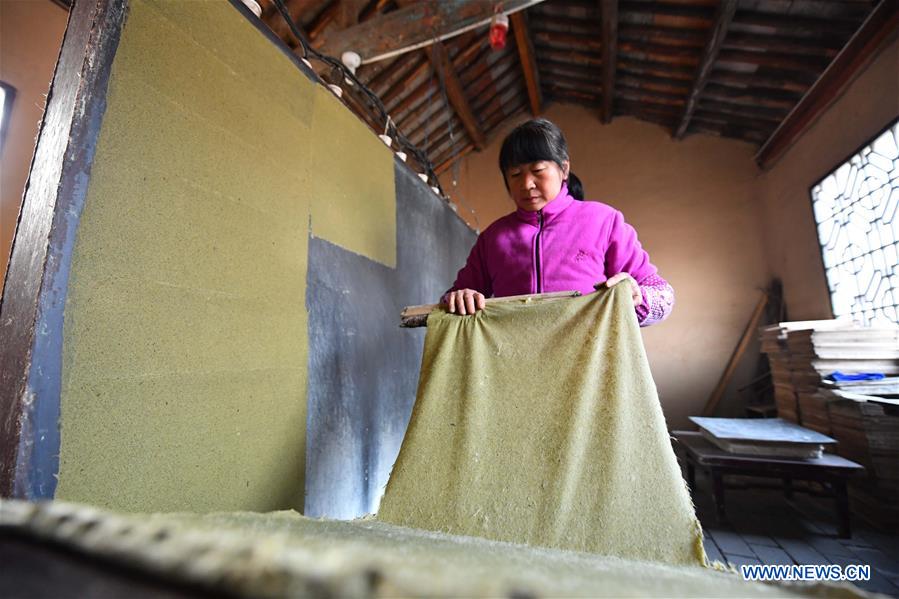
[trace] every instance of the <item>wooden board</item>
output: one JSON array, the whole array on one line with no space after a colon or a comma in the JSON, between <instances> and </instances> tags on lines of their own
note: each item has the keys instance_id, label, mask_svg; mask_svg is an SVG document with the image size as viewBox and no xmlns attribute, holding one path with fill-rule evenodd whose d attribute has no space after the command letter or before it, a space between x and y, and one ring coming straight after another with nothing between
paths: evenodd
<instances>
[{"instance_id":1,"label":"wooden board","mask_svg":"<svg viewBox=\"0 0 899 599\"><path fill-rule=\"evenodd\" d=\"M580 296L582 294L577 291L564 291L562 292L556 292L537 294L531 294L494 298L489 298L485 300L487 305L516 302L526 303L538 301L555 300ZM408 328L427 326L427 316L434 310L446 306L443 304L429 304L425 305L410 306L403 309L401 316L401 322L400 326Z\"/></svg>"},{"instance_id":2,"label":"wooden board","mask_svg":"<svg viewBox=\"0 0 899 599\"><path fill-rule=\"evenodd\" d=\"M690 420L719 439L734 441L801 445L806 444L816 445L834 443L835 439L779 418L760 419L690 417Z\"/></svg>"}]
</instances>

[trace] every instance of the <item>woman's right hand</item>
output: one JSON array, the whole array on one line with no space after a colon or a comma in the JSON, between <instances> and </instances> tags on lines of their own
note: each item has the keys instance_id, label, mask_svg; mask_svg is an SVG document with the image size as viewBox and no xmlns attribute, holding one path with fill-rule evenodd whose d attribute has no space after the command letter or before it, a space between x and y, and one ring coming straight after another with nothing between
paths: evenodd
<instances>
[{"instance_id":1,"label":"woman's right hand","mask_svg":"<svg viewBox=\"0 0 899 599\"><path fill-rule=\"evenodd\" d=\"M485 309L485 298L483 294L475 290L469 289L463 289L450 292L446 294L446 301L449 313L457 313L461 315L474 314L476 311Z\"/></svg>"}]
</instances>

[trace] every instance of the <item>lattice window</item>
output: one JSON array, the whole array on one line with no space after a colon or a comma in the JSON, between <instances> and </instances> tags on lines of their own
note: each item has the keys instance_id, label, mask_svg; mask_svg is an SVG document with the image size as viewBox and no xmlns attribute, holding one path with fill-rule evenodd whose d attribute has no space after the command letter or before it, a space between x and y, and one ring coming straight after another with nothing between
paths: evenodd
<instances>
[{"instance_id":1,"label":"lattice window","mask_svg":"<svg viewBox=\"0 0 899 599\"><path fill-rule=\"evenodd\" d=\"M861 323L899 323L899 119L864 147L811 188L812 203L833 310L835 317L848 316Z\"/></svg>"}]
</instances>

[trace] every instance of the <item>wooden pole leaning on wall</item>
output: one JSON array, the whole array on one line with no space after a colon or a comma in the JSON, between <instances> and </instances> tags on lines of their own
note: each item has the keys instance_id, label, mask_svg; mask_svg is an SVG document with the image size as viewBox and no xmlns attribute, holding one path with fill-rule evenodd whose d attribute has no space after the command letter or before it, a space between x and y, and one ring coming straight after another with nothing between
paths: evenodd
<instances>
[{"instance_id":1,"label":"wooden pole leaning on wall","mask_svg":"<svg viewBox=\"0 0 899 599\"><path fill-rule=\"evenodd\" d=\"M712 416L721 400L738 364L757 329L769 300L769 292L764 290L746 328L719 381L706 403L702 411L702 416Z\"/></svg>"},{"instance_id":2,"label":"wooden pole leaning on wall","mask_svg":"<svg viewBox=\"0 0 899 599\"><path fill-rule=\"evenodd\" d=\"M517 302L522 303L528 303L562 299L581 296L581 292L573 291L565 291L537 294L531 294L485 299L486 304L491 305ZM427 326L427 317L432 311L446 304L428 304L405 307L401 313L401 321L400 326L406 328L423 327Z\"/></svg>"}]
</instances>

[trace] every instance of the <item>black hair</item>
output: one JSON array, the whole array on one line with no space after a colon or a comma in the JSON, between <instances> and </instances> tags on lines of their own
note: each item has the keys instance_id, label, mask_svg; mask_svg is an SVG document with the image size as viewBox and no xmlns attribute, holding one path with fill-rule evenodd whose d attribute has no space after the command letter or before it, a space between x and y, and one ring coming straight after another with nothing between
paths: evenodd
<instances>
[{"instance_id":1,"label":"black hair","mask_svg":"<svg viewBox=\"0 0 899 599\"><path fill-rule=\"evenodd\" d=\"M507 170L518 165L541 161L553 161L562 169L562 163L569 160L567 144L564 136L559 128L549 120L540 118L530 120L518 126L504 139L499 156L499 166L504 182L508 186L505 176ZM567 182L569 192L575 199L584 200L583 187L581 181L569 170Z\"/></svg>"}]
</instances>

